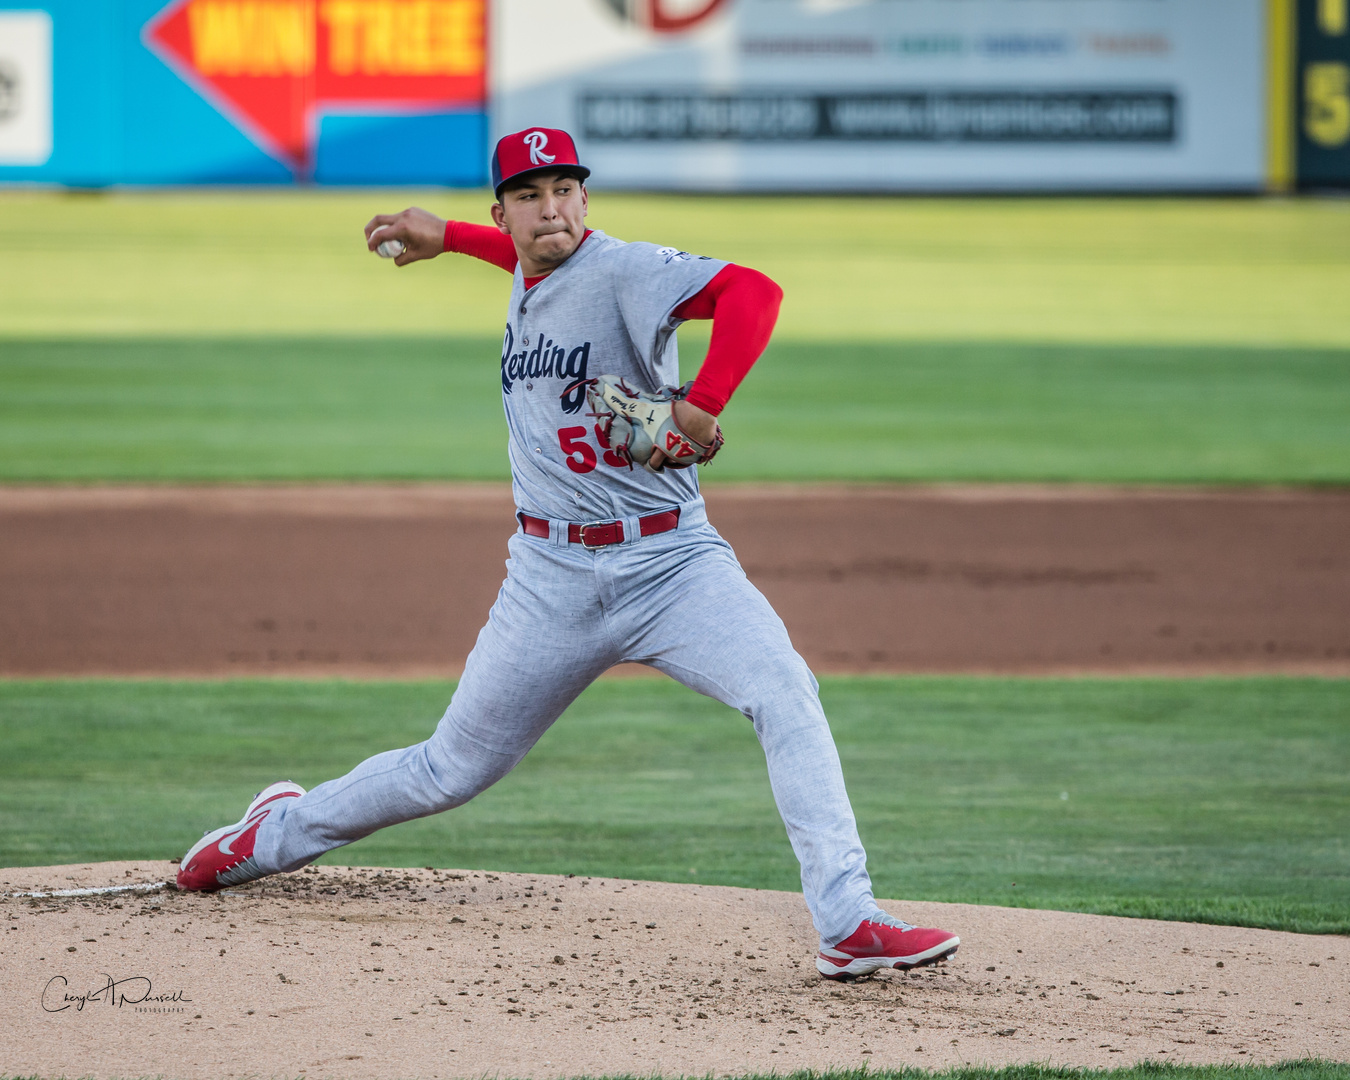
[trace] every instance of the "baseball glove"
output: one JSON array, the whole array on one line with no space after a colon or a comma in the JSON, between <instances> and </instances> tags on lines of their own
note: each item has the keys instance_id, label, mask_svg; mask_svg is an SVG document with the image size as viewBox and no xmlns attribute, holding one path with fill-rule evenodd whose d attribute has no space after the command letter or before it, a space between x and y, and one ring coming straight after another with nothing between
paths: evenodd
<instances>
[{"instance_id":1,"label":"baseball glove","mask_svg":"<svg viewBox=\"0 0 1350 1080\"><path fill-rule=\"evenodd\" d=\"M626 460L630 467L639 462L653 472L649 462L653 449L658 448L667 456L662 467L682 468L711 461L724 442L719 424L710 446L700 443L683 431L674 417L673 404L687 395L692 381L679 388L666 387L654 393L635 391L619 376L603 375L591 381L587 393L592 415L597 419L596 431L601 443Z\"/></svg>"}]
</instances>

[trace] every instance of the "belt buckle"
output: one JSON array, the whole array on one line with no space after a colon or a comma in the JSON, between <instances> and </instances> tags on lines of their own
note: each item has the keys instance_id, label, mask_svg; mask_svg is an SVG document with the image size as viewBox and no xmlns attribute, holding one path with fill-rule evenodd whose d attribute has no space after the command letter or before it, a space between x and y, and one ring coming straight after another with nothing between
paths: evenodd
<instances>
[{"instance_id":1,"label":"belt buckle","mask_svg":"<svg viewBox=\"0 0 1350 1080\"><path fill-rule=\"evenodd\" d=\"M585 523L580 526L580 535L583 548L589 551L594 551L623 541L620 540L611 541L601 544L591 544L586 541L585 533L587 529L617 525L622 526L621 519L611 519L609 520L599 520Z\"/></svg>"}]
</instances>

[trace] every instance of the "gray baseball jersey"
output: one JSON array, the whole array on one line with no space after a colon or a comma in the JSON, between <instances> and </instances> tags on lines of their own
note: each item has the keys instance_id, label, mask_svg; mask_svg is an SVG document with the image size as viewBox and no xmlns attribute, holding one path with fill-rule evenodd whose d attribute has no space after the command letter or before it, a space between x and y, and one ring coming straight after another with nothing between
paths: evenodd
<instances>
[{"instance_id":1,"label":"gray baseball jersey","mask_svg":"<svg viewBox=\"0 0 1350 1080\"><path fill-rule=\"evenodd\" d=\"M593 230L568 260L528 291L519 267L515 270L501 357L503 400L509 431L509 452L516 505L529 514L558 521L584 522L622 518L699 499L696 468L653 473L640 465L631 466L602 443L587 404L586 380L602 374L618 374L636 389L652 391L679 382L675 308L701 290L727 263L650 243L627 243Z\"/></svg>"}]
</instances>

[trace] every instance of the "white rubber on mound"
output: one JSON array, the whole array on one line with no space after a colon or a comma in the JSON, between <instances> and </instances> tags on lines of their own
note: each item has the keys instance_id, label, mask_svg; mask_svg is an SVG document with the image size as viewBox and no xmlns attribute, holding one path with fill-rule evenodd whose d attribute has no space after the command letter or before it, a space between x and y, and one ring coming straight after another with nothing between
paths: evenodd
<instances>
[{"instance_id":1,"label":"white rubber on mound","mask_svg":"<svg viewBox=\"0 0 1350 1080\"><path fill-rule=\"evenodd\" d=\"M0 895L9 898L36 898L92 896L131 892L146 892L155 891L166 887L169 882L161 881L152 883L142 883L94 888L85 888L45 891L10 892Z\"/></svg>"}]
</instances>

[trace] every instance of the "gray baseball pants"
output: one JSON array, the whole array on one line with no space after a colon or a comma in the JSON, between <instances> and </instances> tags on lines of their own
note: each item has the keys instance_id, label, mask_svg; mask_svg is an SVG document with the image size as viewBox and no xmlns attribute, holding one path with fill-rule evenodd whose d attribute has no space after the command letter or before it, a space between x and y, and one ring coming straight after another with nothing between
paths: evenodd
<instances>
[{"instance_id":1,"label":"gray baseball pants","mask_svg":"<svg viewBox=\"0 0 1350 1080\"><path fill-rule=\"evenodd\" d=\"M750 718L766 757L771 788L800 867L804 896L824 945L839 942L877 910L838 757L812 673L792 647L784 625L760 592L747 580L729 545L708 525L701 501L685 505L677 530L592 551L559 538L511 537L507 576L450 703L431 738L417 745L372 756L343 777L319 785L299 799L281 800L259 830L253 858L265 872L289 872L381 828L461 806L510 772L581 691L608 668L621 661L641 661ZM624 534L637 536L636 521Z\"/></svg>"}]
</instances>

